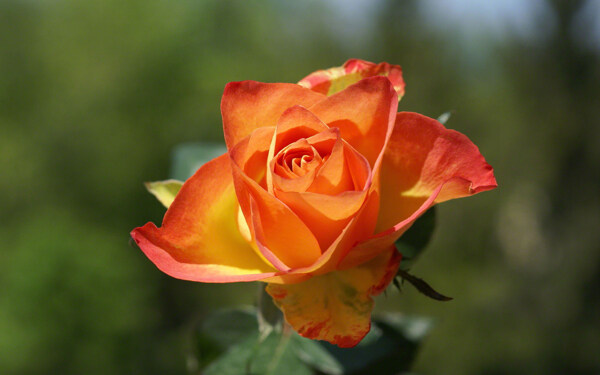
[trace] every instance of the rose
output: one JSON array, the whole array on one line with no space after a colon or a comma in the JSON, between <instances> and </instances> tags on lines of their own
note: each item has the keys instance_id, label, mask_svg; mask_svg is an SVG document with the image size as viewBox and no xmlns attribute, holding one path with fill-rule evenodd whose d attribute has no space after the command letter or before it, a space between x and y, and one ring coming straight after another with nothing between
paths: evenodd
<instances>
[{"instance_id":1,"label":"rose","mask_svg":"<svg viewBox=\"0 0 600 375\"><path fill-rule=\"evenodd\" d=\"M160 229L151 223L132 231L132 236L144 253L164 272L176 278L204 282L232 282L261 280L268 283L267 290L284 314L287 322L302 336L328 341L342 347L355 346L369 330L373 296L383 291L395 275L401 258L393 243L432 205L450 199L471 195L497 186L491 168L466 136L446 128L436 120L414 113L396 113L399 97L405 92L400 67L383 63L378 65L360 60L350 60L343 66L313 73L296 84L245 81L230 83L225 87L221 107L224 133L228 152L202 166L181 188L166 213Z\"/></svg>"}]
</instances>

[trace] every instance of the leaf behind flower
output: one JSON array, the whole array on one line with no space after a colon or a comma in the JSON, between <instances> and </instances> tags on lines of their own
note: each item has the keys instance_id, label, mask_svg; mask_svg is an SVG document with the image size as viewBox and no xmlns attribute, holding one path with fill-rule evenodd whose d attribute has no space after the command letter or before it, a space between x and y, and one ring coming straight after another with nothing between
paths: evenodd
<instances>
[{"instance_id":1,"label":"leaf behind flower","mask_svg":"<svg viewBox=\"0 0 600 375\"><path fill-rule=\"evenodd\" d=\"M178 180L185 181L190 177L205 163L225 153L227 150L223 143L209 142L198 142L194 143L183 143L176 146L172 152L171 171L171 178Z\"/></svg>"}]
</instances>

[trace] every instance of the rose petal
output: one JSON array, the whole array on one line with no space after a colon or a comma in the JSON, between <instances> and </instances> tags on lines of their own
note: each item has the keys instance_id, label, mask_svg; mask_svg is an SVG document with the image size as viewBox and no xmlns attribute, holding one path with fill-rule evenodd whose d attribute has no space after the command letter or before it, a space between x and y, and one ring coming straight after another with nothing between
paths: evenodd
<instances>
[{"instance_id":1,"label":"rose petal","mask_svg":"<svg viewBox=\"0 0 600 375\"><path fill-rule=\"evenodd\" d=\"M388 135L393 127L398 104L397 95L388 79L384 77L372 77L364 79L340 92L321 101L309 108L318 118L329 126L339 128L343 139L351 145L368 160L372 168L381 152L386 141Z\"/></svg>"},{"instance_id":2,"label":"rose petal","mask_svg":"<svg viewBox=\"0 0 600 375\"><path fill-rule=\"evenodd\" d=\"M394 277L400 262L400 255L394 248L370 261L355 268L343 271L337 271L314 277L301 283L289 285L281 285L269 284L266 291L273 297L274 301L284 313L286 321L302 336L312 339L324 340L341 347L354 347L369 332L371 313L374 303L371 297L382 292Z\"/></svg>"},{"instance_id":3,"label":"rose petal","mask_svg":"<svg viewBox=\"0 0 600 375\"><path fill-rule=\"evenodd\" d=\"M340 262L352 247L360 240L367 238L372 234L375 227L379 205L379 196L376 189L369 189L367 198L357 214L354 216L336 239L318 259L312 264L308 266L289 270L286 274L266 279L267 282L288 283L297 282L298 278L309 277L312 275L322 275L337 269Z\"/></svg>"},{"instance_id":4,"label":"rose petal","mask_svg":"<svg viewBox=\"0 0 600 375\"><path fill-rule=\"evenodd\" d=\"M255 181L260 185L264 187L266 186L265 178L269 144L273 136L274 127L265 127L257 129L242 141L237 144L229 153L236 163L248 177Z\"/></svg>"},{"instance_id":5,"label":"rose petal","mask_svg":"<svg viewBox=\"0 0 600 375\"><path fill-rule=\"evenodd\" d=\"M335 196L306 192L280 191L276 189L274 194L299 216L311 231L318 241L321 249L327 249L342 232L352 217L359 211L368 193L364 191L348 191Z\"/></svg>"},{"instance_id":6,"label":"rose petal","mask_svg":"<svg viewBox=\"0 0 600 375\"><path fill-rule=\"evenodd\" d=\"M431 197L423 202L421 206L414 211L410 216L386 231L377 234L373 236L367 237L353 246L340 260L337 266L338 269L346 269L355 267L372 259L386 250L416 221L433 203L437 192L434 192Z\"/></svg>"},{"instance_id":7,"label":"rose petal","mask_svg":"<svg viewBox=\"0 0 600 375\"><path fill-rule=\"evenodd\" d=\"M228 149L231 150L236 144L258 128L263 127L275 126L278 120L286 109L295 105L310 106L322 100L325 96L295 84L281 83L263 83L252 81L230 82L225 88L221 103L221 109L225 139Z\"/></svg>"},{"instance_id":8,"label":"rose petal","mask_svg":"<svg viewBox=\"0 0 600 375\"><path fill-rule=\"evenodd\" d=\"M236 219L238 204L232 182L229 157L225 154L205 164L189 179L184 184L167 211L161 228L157 228L152 222L131 231L131 235L141 249L158 268L169 275L180 279L205 282L227 282L260 280L278 275L273 267L263 261L243 238L239 232Z\"/></svg>"},{"instance_id":9,"label":"rose petal","mask_svg":"<svg viewBox=\"0 0 600 375\"><path fill-rule=\"evenodd\" d=\"M351 231L344 230L352 219L358 214L370 193L370 169L367 161L345 142L338 137L333 151L327 160L318 171L313 183L307 191L299 191L281 190L277 184L274 190L274 194L297 214L311 230L314 234L323 250L328 249L339 236L350 236L355 240L355 225ZM362 222L360 232L371 227L371 231L366 235L371 235L374 228L376 215L372 215L372 223L366 223ZM346 251L337 246L335 252ZM315 136L334 131L334 128Z\"/></svg>"},{"instance_id":10,"label":"rose petal","mask_svg":"<svg viewBox=\"0 0 600 375\"><path fill-rule=\"evenodd\" d=\"M277 154L283 147L300 139L307 138L324 131L328 129L327 125L306 108L300 105L296 105L288 109L282 114L277 123L272 155Z\"/></svg>"},{"instance_id":11,"label":"rose petal","mask_svg":"<svg viewBox=\"0 0 600 375\"><path fill-rule=\"evenodd\" d=\"M314 265L302 271L317 274L323 274L339 268L342 261L353 247L358 243L370 238L374 233L379 207L379 183L378 172L388 140L393 130L393 120L396 114L391 112L386 126L382 125L381 121L376 121L371 125L377 125L381 131L385 126L385 133L380 141L381 145L376 155L372 158L374 163L372 175L369 175L364 187L368 190L368 195L362 207L318 260ZM369 88L381 91L381 87L387 87L387 91L392 97L396 95L390 88L389 81L378 77L366 79L342 92L327 99L335 99L339 94L340 102L346 100L345 96L347 91L357 90L359 92L364 91L365 95L369 96ZM394 108L398 105L395 100L382 100L387 102L389 107ZM351 114L352 116L361 114Z\"/></svg>"},{"instance_id":12,"label":"rose petal","mask_svg":"<svg viewBox=\"0 0 600 375\"><path fill-rule=\"evenodd\" d=\"M287 191L293 191L300 192L305 191L313 182L314 178L317 173L320 166L316 160L312 165L312 169L306 170L304 174L300 176L294 171L279 165L282 154L286 154L286 150L292 152L306 150L306 152L315 152L314 148L310 145L307 140L303 138L294 142L270 160L269 166L267 172L267 176L271 174L271 190L276 189ZM322 159L318 155L316 159Z\"/></svg>"},{"instance_id":13,"label":"rose petal","mask_svg":"<svg viewBox=\"0 0 600 375\"><path fill-rule=\"evenodd\" d=\"M404 112L397 115L395 128L386 150L381 170L381 194L382 204L377 229L384 230L398 223L414 212L440 185L444 185L435 199L435 203L471 195L497 187L492 168L485 160L475 145L463 134L446 128L435 120L419 114Z\"/></svg>"},{"instance_id":14,"label":"rose petal","mask_svg":"<svg viewBox=\"0 0 600 375\"><path fill-rule=\"evenodd\" d=\"M279 118L269 151L269 155L270 165L267 171L267 183L268 189L272 194L273 190L273 174L275 166L275 157L284 147L301 139L310 137L328 129L328 127L313 114L305 108L299 105L288 108ZM282 178L276 178L281 189L293 191L304 191L312 183L316 170L297 183L292 182L288 183L282 181ZM284 188L283 184L292 184ZM292 186L297 184L302 186Z\"/></svg>"},{"instance_id":15,"label":"rose petal","mask_svg":"<svg viewBox=\"0 0 600 375\"><path fill-rule=\"evenodd\" d=\"M330 155L319 170L316 175L313 182L306 191L330 195L335 195L347 191L351 191L355 190L360 191L367 188L366 184L370 177L371 169L367 160L351 146L341 138L337 128L332 128L329 132L335 132L337 138Z\"/></svg>"},{"instance_id":16,"label":"rose petal","mask_svg":"<svg viewBox=\"0 0 600 375\"><path fill-rule=\"evenodd\" d=\"M254 155L261 155L253 159L255 163L266 169L266 157L271 141L274 128L260 128L237 144L230 152L234 183L239 203L248 224L255 235L260 233L261 241L259 248L262 254L274 264L279 270L286 271L292 268L306 267L312 265L321 255L319 244L310 230L294 212L274 196L267 192L264 187L248 176L241 167L245 160L250 160L249 153L250 145L253 145Z\"/></svg>"},{"instance_id":17,"label":"rose petal","mask_svg":"<svg viewBox=\"0 0 600 375\"><path fill-rule=\"evenodd\" d=\"M415 220L434 204L447 200L471 195L497 187L492 168L485 160L475 145L463 134L446 128L436 120L414 113L403 112L398 114L394 131L388 144L381 168L381 203L375 237L357 245L344 260L341 267L351 267L371 258L391 245L410 227Z\"/></svg>"},{"instance_id":18,"label":"rose petal","mask_svg":"<svg viewBox=\"0 0 600 375\"><path fill-rule=\"evenodd\" d=\"M331 253L330 257L313 273L320 274L330 271L334 269L346 269L343 262L354 249L355 245L372 237L374 233L379 207L379 195L378 190L374 188L369 189L367 197L362 207L352 220L348 224L341 234L333 243L324 255Z\"/></svg>"},{"instance_id":19,"label":"rose petal","mask_svg":"<svg viewBox=\"0 0 600 375\"><path fill-rule=\"evenodd\" d=\"M365 78L373 76L386 76L391 82L398 95L398 100L400 100L404 93L405 84L402 77L402 70L400 66L396 65L391 65L385 62L377 64L359 59L350 59L342 67L336 67L325 70L320 70L313 73L302 79L299 84L312 90L329 96L343 90L350 85L355 83Z\"/></svg>"},{"instance_id":20,"label":"rose petal","mask_svg":"<svg viewBox=\"0 0 600 375\"><path fill-rule=\"evenodd\" d=\"M310 229L319 242L321 249L326 250L342 232L348 223L362 206L367 194L370 167L367 160L342 139L337 128L328 128L313 114L305 108L298 106L286 111L280 120L271 147L271 156L276 150L280 153L271 160L271 170L277 170L277 158L289 148L281 149L286 142L293 142L288 148L296 144L307 147L311 146L327 159L318 170L313 170L301 177L288 179L281 173L273 173L273 194L294 211ZM307 191L306 185L311 182L314 172L318 173ZM294 125L298 126L294 132Z\"/></svg>"},{"instance_id":21,"label":"rose petal","mask_svg":"<svg viewBox=\"0 0 600 375\"><path fill-rule=\"evenodd\" d=\"M327 159L318 171L312 183L307 191L330 195L336 195L346 191L351 191L355 189L351 173L346 162L344 141L340 137L339 131L336 127L327 131L335 135L336 140L331 149Z\"/></svg>"}]
</instances>

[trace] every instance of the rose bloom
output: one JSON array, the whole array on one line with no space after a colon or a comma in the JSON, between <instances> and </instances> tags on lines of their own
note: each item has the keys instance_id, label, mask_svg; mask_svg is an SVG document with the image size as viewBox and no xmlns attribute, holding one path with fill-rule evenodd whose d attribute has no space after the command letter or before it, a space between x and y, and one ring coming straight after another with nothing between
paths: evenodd
<instances>
[{"instance_id":1,"label":"rose bloom","mask_svg":"<svg viewBox=\"0 0 600 375\"><path fill-rule=\"evenodd\" d=\"M230 83L225 87L221 108L227 152L205 164L185 182L168 208L160 228L151 223L132 230L131 235L146 256L163 272L179 279L213 283L263 281L286 320L300 335L313 339L325 340L342 347L353 347L368 333L374 296L382 292L395 277L401 258L393 243L432 205L451 199L467 196L497 187L492 170L473 143L461 133L447 129L438 121L416 113L397 112L398 102L405 90L401 67L385 63L376 64L354 59L339 67L313 73L296 84L247 81Z\"/></svg>"}]
</instances>

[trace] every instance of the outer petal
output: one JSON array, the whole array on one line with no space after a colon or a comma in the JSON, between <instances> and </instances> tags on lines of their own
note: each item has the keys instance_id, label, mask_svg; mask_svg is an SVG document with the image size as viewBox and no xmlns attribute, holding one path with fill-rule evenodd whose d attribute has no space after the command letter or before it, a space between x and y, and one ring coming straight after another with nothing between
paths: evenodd
<instances>
[{"instance_id":1,"label":"outer petal","mask_svg":"<svg viewBox=\"0 0 600 375\"><path fill-rule=\"evenodd\" d=\"M381 175L380 183L381 202L377 224L376 235L353 248L340 266L341 268L352 267L370 259L386 249L410 227L415 220L434 204L450 199L468 196L497 187L492 168L485 160L475 145L463 134L446 128L435 120L419 114L406 112L398 114L393 134L389 141L380 171Z\"/></svg>"},{"instance_id":2,"label":"outer petal","mask_svg":"<svg viewBox=\"0 0 600 375\"><path fill-rule=\"evenodd\" d=\"M377 229L384 230L407 218L441 187L435 199L435 203L471 195L497 187L492 168L485 160L475 145L463 134L446 128L435 120L419 114L404 112L397 115L395 127L387 147L381 169L381 207Z\"/></svg>"},{"instance_id":3,"label":"outer petal","mask_svg":"<svg viewBox=\"0 0 600 375\"><path fill-rule=\"evenodd\" d=\"M165 215L162 227L158 229L152 222L133 230L131 235L141 249L158 268L169 275L180 279L204 282L219 282L252 281L277 276L276 270L262 260L242 237L238 229L236 216L238 205L232 181L229 157L225 154L203 165L191 178L186 181Z\"/></svg>"},{"instance_id":4,"label":"outer petal","mask_svg":"<svg viewBox=\"0 0 600 375\"><path fill-rule=\"evenodd\" d=\"M275 126L282 113L288 108L295 105L310 106L322 100L325 96L295 84L281 83L263 83L252 81L230 82L225 88L221 103L221 110L226 144L229 151L236 144L258 128L268 126Z\"/></svg>"},{"instance_id":5,"label":"outer petal","mask_svg":"<svg viewBox=\"0 0 600 375\"><path fill-rule=\"evenodd\" d=\"M402 97L404 93L405 84L402 77L402 70L400 66L396 65L391 65L385 62L377 64L359 59L350 59L342 67L336 67L325 70L320 70L313 73L302 79L299 84L312 90L329 96L336 93L357 82L364 78L375 76L386 76L391 82L398 95L398 100Z\"/></svg>"},{"instance_id":6,"label":"outer petal","mask_svg":"<svg viewBox=\"0 0 600 375\"><path fill-rule=\"evenodd\" d=\"M273 297L275 302L284 313L286 321L302 336L313 339L325 340L341 347L354 347L370 331L371 313L374 303L371 297L382 292L394 277L400 262L400 255L394 248L370 261L358 267L344 271L336 271L320 276L314 277L307 281L291 285L281 285L269 284L266 291Z\"/></svg>"},{"instance_id":7,"label":"outer petal","mask_svg":"<svg viewBox=\"0 0 600 375\"><path fill-rule=\"evenodd\" d=\"M397 95L388 79L384 77L372 77L363 80L332 96L320 102L309 108L316 116L330 127L338 127L343 138L368 160L372 168L383 148L389 132L393 127L397 108Z\"/></svg>"}]
</instances>

